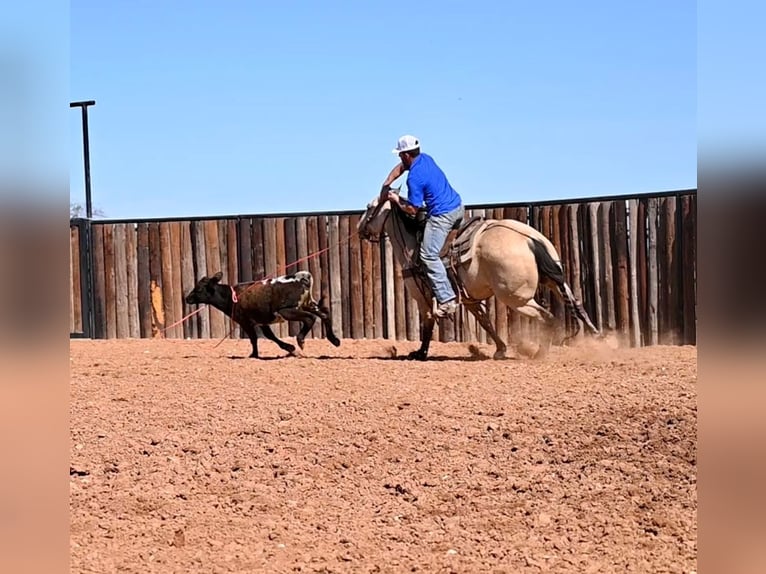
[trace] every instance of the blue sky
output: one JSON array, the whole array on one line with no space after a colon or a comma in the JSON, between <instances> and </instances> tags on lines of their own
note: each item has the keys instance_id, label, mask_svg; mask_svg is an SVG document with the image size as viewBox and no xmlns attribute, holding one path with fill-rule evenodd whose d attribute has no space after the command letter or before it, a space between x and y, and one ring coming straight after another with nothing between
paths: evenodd
<instances>
[{"instance_id":1,"label":"blue sky","mask_svg":"<svg viewBox=\"0 0 766 574\"><path fill-rule=\"evenodd\" d=\"M341 1L290 1L164 2L72 0L71 5L70 100L93 99L98 103L89 110L93 203L111 219L363 209L398 159L390 152L400 134L417 135L468 204L524 201L683 189L697 186L697 3L688 0L631 2L572 2L424 1L408 3ZM71 201L84 202L80 114L72 110L69 123Z\"/></svg>"}]
</instances>

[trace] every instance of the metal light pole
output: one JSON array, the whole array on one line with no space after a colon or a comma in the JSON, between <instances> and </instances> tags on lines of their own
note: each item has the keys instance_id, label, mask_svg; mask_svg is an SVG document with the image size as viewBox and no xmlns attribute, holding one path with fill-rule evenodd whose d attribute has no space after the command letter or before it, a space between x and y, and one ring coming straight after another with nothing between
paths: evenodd
<instances>
[{"instance_id":1,"label":"metal light pole","mask_svg":"<svg viewBox=\"0 0 766 574\"><path fill-rule=\"evenodd\" d=\"M80 107L82 114L83 144L84 160L85 189L86 201L86 216L88 220L92 219L91 185L90 174L89 142L88 129L88 107L96 104L93 99L88 101L84 101L70 102L70 108Z\"/></svg>"},{"instance_id":2,"label":"metal light pole","mask_svg":"<svg viewBox=\"0 0 766 574\"><path fill-rule=\"evenodd\" d=\"M79 229L81 278L81 290L83 322L83 336L87 338L96 338L94 313L95 303L92 239L91 229L92 215L88 121L88 107L96 104L94 100L70 102L70 108L80 107L82 114L83 144L86 204L86 220L80 220L78 224ZM70 334L70 336L80 336L77 334Z\"/></svg>"}]
</instances>

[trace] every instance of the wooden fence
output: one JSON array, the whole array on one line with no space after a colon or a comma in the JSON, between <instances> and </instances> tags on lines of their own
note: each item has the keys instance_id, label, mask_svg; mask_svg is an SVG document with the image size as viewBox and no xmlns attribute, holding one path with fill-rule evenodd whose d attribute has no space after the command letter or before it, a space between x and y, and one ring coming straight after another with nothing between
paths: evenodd
<instances>
[{"instance_id":1,"label":"wooden fence","mask_svg":"<svg viewBox=\"0 0 766 574\"><path fill-rule=\"evenodd\" d=\"M301 269L310 270L315 278L315 297L321 293L330 305L336 332L346 338L419 340L419 313L402 280L402 270L394 258L389 241L371 245L354 233L362 212L345 212L168 220L124 221L70 220L70 334L96 338L222 338L229 334L244 336L223 314L209 307L181 324L177 323L193 309L182 301L198 278L222 270L225 282L247 281ZM649 195L587 199L561 203L517 204L467 207L465 214L512 218L527 222L550 238L562 256L568 281L597 325L634 346L661 344L696 344L696 189ZM461 309L453 321L443 318L436 327L435 340L488 342L486 335L472 316ZM501 337L510 342L532 334L536 327L492 299L487 306ZM564 315L563 306L543 287L538 295L559 318ZM297 334L297 325L283 323L274 329L279 337ZM317 323L311 336L322 337L322 328Z\"/></svg>"}]
</instances>

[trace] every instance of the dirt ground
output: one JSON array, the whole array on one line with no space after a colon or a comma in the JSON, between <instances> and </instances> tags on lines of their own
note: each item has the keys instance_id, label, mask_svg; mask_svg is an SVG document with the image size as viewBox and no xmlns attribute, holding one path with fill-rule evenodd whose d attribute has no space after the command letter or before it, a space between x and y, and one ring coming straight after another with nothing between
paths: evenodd
<instances>
[{"instance_id":1,"label":"dirt ground","mask_svg":"<svg viewBox=\"0 0 766 574\"><path fill-rule=\"evenodd\" d=\"M493 346L433 343L431 362L414 363L394 358L416 348L418 343L344 340L338 349L325 341L307 340L304 357L287 357L267 340L259 343L266 360L246 359L250 343L242 340L171 341L159 340L70 341L71 370L71 572L199 573L248 572L604 572L689 573L697 570L696 434L697 352L693 346L611 350L606 346L555 348L545 360L490 360Z\"/></svg>"}]
</instances>

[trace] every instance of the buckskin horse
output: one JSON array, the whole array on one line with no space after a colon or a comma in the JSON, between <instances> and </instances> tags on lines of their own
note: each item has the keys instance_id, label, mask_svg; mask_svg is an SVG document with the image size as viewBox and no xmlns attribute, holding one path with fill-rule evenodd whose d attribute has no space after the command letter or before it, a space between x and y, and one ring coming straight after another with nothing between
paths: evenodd
<instances>
[{"instance_id":1,"label":"buckskin horse","mask_svg":"<svg viewBox=\"0 0 766 574\"><path fill-rule=\"evenodd\" d=\"M552 341L555 316L533 299L540 284L547 286L563 301L567 310L584 323L587 333L601 335L564 279L563 266L553 244L542 233L522 222L511 219L491 219L474 216L451 231L441 255L462 305L474 315L496 345L494 359L506 358L507 345L498 335L487 313L485 301L493 296L512 310L540 322L546 335L534 358L546 355ZM419 266L417 254L421 227L417 217L410 216L389 200L381 202L377 196L368 205L356 228L362 239L378 243L384 231L390 239L394 255L403 268L403 275L408 291L417 301L421 318L421 347L409 354L408 359L426 360L435 322L433 300L430 285ZM580 324L575 320L575 332L564 339L571 339L580 331Z\"/></svg>"}]
</instances>

